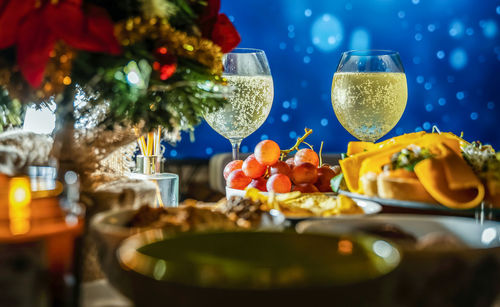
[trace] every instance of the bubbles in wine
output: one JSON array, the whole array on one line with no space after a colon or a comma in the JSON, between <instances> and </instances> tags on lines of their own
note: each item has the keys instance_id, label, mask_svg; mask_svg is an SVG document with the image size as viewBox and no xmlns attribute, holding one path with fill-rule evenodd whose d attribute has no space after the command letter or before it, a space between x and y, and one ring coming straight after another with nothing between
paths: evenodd
<instances>
[{"instance_id":1,"label":"bubbles in wine","mask_svg":"<svg viewBox=\"0 0 500 307\"><path fill-rule=\"evenodd\" d=\"M273 81L271 76L248 76L227 75L223 76L228 80L228 84L234 88L233 92L228 98L228 103L223 107L217 111L208 113L204 116L209 125L220 134L229 139L241 139L246 137L259 128L265 121L271 109L274 94L273 87Z\"/></svg>"}]
</instances>

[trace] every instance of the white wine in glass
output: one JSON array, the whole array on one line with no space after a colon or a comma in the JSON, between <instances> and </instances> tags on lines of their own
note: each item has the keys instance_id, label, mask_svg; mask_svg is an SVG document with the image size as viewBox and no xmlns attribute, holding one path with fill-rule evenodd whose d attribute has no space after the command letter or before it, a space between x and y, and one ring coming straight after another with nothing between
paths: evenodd
<instances>
[{"instance_id":1,"label":"white wine in glass","mask_svg":"<svg viewBox=\"0 0 500 307\"><path fill-rule=\"evenodd\" d=\"M230 94L226 97L228 101L225 106L213 112L208 112L204 114L204 118L212 128L231 142L233 149L233 159L238 159L239 151L239 147L243 139L258 129L265 121L271 109L274 95L273 81L270 72L266 57L264 51L255 49L238 48L223 56L224 73L223 76L232 90Z\"/></svg>"},{"instance_id":2,"label":"white wine in glass","mask_svg":"<svg viewBox=\"0 0 500 307\"><path fill-rule=\"evenodd\" d=\"M367 51L354 51L344 52L332 81L332 103L334 111L339 121L346 130L355 137L362 141L369 141L374 142L389 132L399 121L405 109L407 100L407 88L406 77L398 52L379 50L369 50Z\"/></svg>"}]
</instances>

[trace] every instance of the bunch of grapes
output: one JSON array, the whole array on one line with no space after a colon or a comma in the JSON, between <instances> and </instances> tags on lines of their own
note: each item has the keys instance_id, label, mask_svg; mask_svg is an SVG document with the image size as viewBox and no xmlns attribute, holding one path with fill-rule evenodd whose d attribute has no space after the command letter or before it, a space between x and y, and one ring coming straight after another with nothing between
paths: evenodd
<instances>
[{"instance_id":1,"label":"bunch of grapes","mask_svg":"<svg viewBox=\"0 0 500 307\"><path fill-rule=\"evenodd\" d=\"M319 165L320 161L318 154L313 150L308 148L298 150L294 157L289 158L285 161L280 161L281 151L277 143L271 140L264 140L257 144L254 150L254 153L244 160L233 160L226 165L223 173L226 180L226 185L231 188L243 190L247 187L252 187L265 192L286 193L292 191L299 191L303 193L326 192L332 192L330 184L331 179L341 172L339 165L331 167L326 164Z\"/></svg>"}]
</instances>

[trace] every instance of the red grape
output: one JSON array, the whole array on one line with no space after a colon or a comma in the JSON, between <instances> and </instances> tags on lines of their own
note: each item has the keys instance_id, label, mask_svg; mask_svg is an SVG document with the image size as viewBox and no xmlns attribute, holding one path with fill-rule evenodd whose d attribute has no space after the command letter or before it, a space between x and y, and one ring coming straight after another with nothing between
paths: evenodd
<instances>
[{"instance_id":1,"label":"red grape","mask_svg":"<svg viewBox=\"0 0 500 307\"><path fill-rule=\"evenodd\" d=\"M277 162L280 156L280 149L277 143L271 140L264 140L259 142L255 148L254 153L257 160L262 164L268 166L273 164Z\"/></svg>"},{"instance_id":2,"label":"red grape","mask_svg":"<svg viewBox=\"0 0 500 307\"><path fill-rule=\"evenodd\" d=\"M329 167L325 165L319 168L318 169L318 178L316 182L315 181L315 186L322 192L332 192L331 186L330 183L331 179L336 176L336 174L334 170L333 170Z\"/></svg>"},{"instance_id":3,"label":"red grape","mask_svg":"<svg viewBox=\"0 0 500 307\"><path fill-rule=\"evenodd\" d=\"M304 184L302 184L296 185L293 189L293 191L299 191L303 193L314 193L319 192L318 188L315 185L308 183Z\"/></svg>"},{"instance_id":4,"label":"red grape","mask_svg":"<svg viewBox=\"0 0 500 307\"><path fill-rule=\"evenodd\" d=\"M318 173L317 169L313 164L309 163L305 162L307 163L302 163L294 167L292 171L292 179L295 184L308 183L314 184L313 183L317 180Z\"/></svg>"},{"instance_id":5,"label":"red grape","mask_svg":"<svg viewBox=\"0 0 500 307\"><path fill-rule=\"evenodd\" d=\"M250 177L251 178L256 178L260 177L264 175L267 168L266 166L259 163L255 156L253 154L248 157L247 157L243 163L242 168L242 169L246 176Z\"/></svg>"},{"instance_id":6,"label":"red grape","mask_svg":"<svg viewBox=\"0 0 500 307\"><path fill-rule=\"evenodd\" d=\"M289 158L285 161L288 165L290 169L293 169L295 167L294 158L292 157L290 158Z\"/></svg>"},{"instance_id":7,"label":"red grape","mask_svg":"<svg viewBox=\"0 0 500 307\"><path fill-rule=\"evenodd\" d=\"M271 165L269 169L270 171L270 175L278 174L283 174L289 177L291 177L292 172L290 168L286 162L281 161L277 161L275 164Z\"/></svg>"},{"instance_id":8,"label":"red grape","mask_svg":"<svg viewBox=\"0 0 500 307\"><path fill-rule=\"evenodd\" d=\"M261 177L259 178L253 179L249 185L247 186L251 187L256 188L261 191L266 192L267 192L267 186L266 188L267 181L265 178Z\"/></svg>"},{"instance_id":9,"label":"red grape","mask_svg":"<svg viewBox=\"0 0 500 307\"><path fill-rule=\"evenodd\" d=\"M227 182L227 186L234 189L244 190L250 183L252 180L250 177L246 176L242 170L238 169L231 172L228 177Z\"/></svg>"},{"instance_id":10,"label":"red grape","mask_svg":"<svg viewBox=\"0 0 500 307\"><path fill-rule=\"evenodd\" d=\"M281 174L275 174L270 177L269 178L267 182L267 190L270 192L281 193L285 193L290 192L291 188L291 182L289 177L285 175Z\"/></svg>"},{"instance_id":11,"label":"red grape","mask_svg":"<svg viewBox=\"0 0 500 307\"><path fill-rule=\"evenodd\" d=\"M319 158L317 154L311 149L306 148L308 149L301 149L296 153L294 157L294 161L295 165L298 165L305 162L310 163L317 167L319 166Z\"/></svg>"},{"instance_id":12,"label":"red grape","mask_svg":"<svg viewBox=\"0 0 500 307\"><path fill-rule=\"evenodd\" d=\"M224 179L227 180L227 179L229 175L233 170L240 169L242 168L243 161L241 160L233 160L226 165L223 172Z\"/></svg>"}]
</instances>

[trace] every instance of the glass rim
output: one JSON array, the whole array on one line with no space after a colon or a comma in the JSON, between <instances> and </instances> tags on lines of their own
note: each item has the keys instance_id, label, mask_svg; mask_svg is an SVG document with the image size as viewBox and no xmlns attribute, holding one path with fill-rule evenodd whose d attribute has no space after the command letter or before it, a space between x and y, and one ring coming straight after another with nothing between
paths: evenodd
<instances>
[{"instance_id":1,"label":"glass rim","mask_svg":"<svg viewBox=\"0 0 500 307\"><path fill-rule=\"evenodd\" d=\"M265 53L264 50L253 48L235 48L233 49L227 53L225 54L251 54L256 53L254 54L261 53Z\"/></svg>"},{"instance_id":2,"label":"glass rim","mask_svg":"<svg viewBox=\"0 0 500 307\"><path fill-rule=\"evenodd\" d=\"M384 56L399 55L399 52L393 50L385 49L364 49L360 50L351 50L343 52L342 55L347 56L347 55L354 56Z\"/></svg>"}]
</instances>

